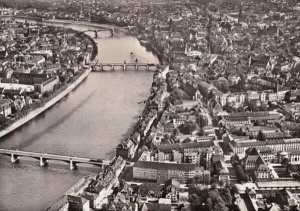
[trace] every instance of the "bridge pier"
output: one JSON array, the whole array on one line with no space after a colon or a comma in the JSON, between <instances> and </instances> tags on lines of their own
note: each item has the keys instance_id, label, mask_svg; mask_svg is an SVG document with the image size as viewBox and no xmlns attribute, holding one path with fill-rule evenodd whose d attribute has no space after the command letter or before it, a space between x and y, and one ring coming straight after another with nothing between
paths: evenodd
<instances>
[{"instance_id":1,"label":"bridge pier","mask_svg":"<svg viewBox=\"0 0 300 211\"><path fill-rule=\"evenodd\" d=\"M124 63L123 67L123 71L127 70L126 69L126 65Z\"/></svg>"},{"instance_id":2,"label":"bridge pier","mask_svg":"<svg viewBox=\"0 0 300 211\"><path fill-rule=\"evenodd\" d=\"M76 163L74 161L70 160L70 170L75 170L77 167Z\"/></svg>"},{"instance_id":3,"label":"bridge pier","mask_svg":"<svg viewBox=\"0 0 300 211\"><path fill-rule=\"evenodd\" d=\"M15 163L19 161L20 157L20 156L13 154L11 154L11 163Z\"/></svg>"},{"instance_id":4,"label":"bridge pier","mask_svg":"<svg viewBox=\"0 0 300 211\"><path fill-rule=\"evenodd\" d=\"M110 29L111 33L111 37L114 37L114 28L112 28Z\"/></svg>"},{"instance_id":5,"label":"bridge pier","mask_svg":"<svg viewBox=\"0 0 300 211\"><path fill-rule=\"evenodd\" d=\"M43 167L47 165L48 164L48 160L42 157L40 157L40 166Z\"/></svg>"},{"instance_id":6,"label":"bridge pier","mask_svg":"<svg viewBox=\"0 0 300 211\"><path fill-rule=\"evenodd\" d=\"M99 67L99 72L103 72L104 70L103 71L103 66L101 64Z\"/></svg>"}]
</instances>

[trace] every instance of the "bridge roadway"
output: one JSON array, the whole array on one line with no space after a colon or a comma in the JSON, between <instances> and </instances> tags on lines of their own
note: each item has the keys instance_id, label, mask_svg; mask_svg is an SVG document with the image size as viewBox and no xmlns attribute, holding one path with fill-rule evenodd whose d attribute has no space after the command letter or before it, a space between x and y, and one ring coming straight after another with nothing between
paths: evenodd
<instances>
[{"instance_id":1,"label":"bridge roadway","mask_svg":"<svg viewBox=\"0 0 300 211\"><path fill-rule=\"evenodd\" d=\"M92 158L87 158L72 156L59 155L55 154L42 153L23 151L18 150L0 149L0 154L7 155L11 157L11 163L13 163L18 162L21 156L34 158L40 160L40 166L44 166L48 164L48 160L53 160L62 161L66 162L70 164L70 170L73 170L77 168L77 164L80 163L90 164L102 167L110 165L111 161L109 160L96 159Z\"/></svg>"},{"instance_id":2,"label":"bridge roadway","mask_svg":"<svg viewBox=\"0 0 300 211\"><path fill-rule=\"evenodd\" d=\"M156 70L160 67L160 64L152 63L140 63L136 62L132 63L127 63L123 62L125 63L103 63L92 65L92 71L97 72L115 71L115 67L121 67L124 71L128 68L126 67L133 67L136 69L134 70L139 70L139 67L143 67L147 69L145 70L150 70L150 67L155 67L155 71ZM103 68L105 67L109 67L110 69L111 70L107 70Z\"/></svg>"}]
</instances>

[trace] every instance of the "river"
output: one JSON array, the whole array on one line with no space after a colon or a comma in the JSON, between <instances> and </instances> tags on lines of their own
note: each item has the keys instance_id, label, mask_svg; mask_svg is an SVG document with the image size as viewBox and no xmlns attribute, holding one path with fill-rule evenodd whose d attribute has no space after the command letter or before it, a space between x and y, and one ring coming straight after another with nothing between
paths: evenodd
<instances>
[{"instance_id":1,"label":"river","mask_svg":"<svg viewBox=\"0 0 300 211\"><path fill-rule=\"evenodd\" d=\"M132 71L104 73L91 73L84 82L73 91L63 100L37 118L0 140L0 148L25 150L29 151L98 158L109 158L114 155L116 146L128 133L142 111L144 105L136 103L147 98L149 94L153 73L144 71L136 71ZM10 164L10 157L0 156L0 210L11 211L17 210L27 211L44 210L48 207L83 176L98 173L100 168L80 164L77 171L70 171L67 163L50 161L48 167L40 167L38 160L21 157L20 163ZM157 57L140 45L136 38L122 34L118 34L112 38L109 31L98 33L97 43L99 51L98 62L129 62L137 56L140 60L154 63L158 61ZM82 31L93 29L93 27L71 25L74 29ZM88 34L93 37L94 32ZM67 26L63 24L57 24Z\"/></svg>"}]
</instances>

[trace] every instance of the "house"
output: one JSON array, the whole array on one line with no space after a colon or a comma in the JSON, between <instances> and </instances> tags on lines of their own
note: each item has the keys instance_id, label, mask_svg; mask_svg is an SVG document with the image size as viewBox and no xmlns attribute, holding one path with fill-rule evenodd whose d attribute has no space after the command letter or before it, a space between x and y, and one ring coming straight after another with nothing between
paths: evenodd
<instances>
[{"instance_id":1,"label":"house","mask_svg":"<svg viewBox=\"0 0 300 211\"><path fill-rule=\"evenodd\" d=\"M148 182L143 182L139 187L138 186L139 200L143 201L147 201L149 197L150 198L157 199L163 197L163 192L161 186L157 185L157 183Z\"/></svg>"},{"instance_id":2,"label":"house","mask_svg":"<svg viewBox=\"0 0 300 211\"><path fill-rule=\"evenodd\" d=\"M219 161L215 163L215 169L217 173L219 181L221 181L225 183L228 183L230 179L230 176L229 171L226 164L223 160L219 160Z\"/></svg>"},{"instance_id":3,"label":"house","mask_svg":"<svg viewBox=\"0 0 300 211\"><path fill-rule=\"evenodd\" d=\"M282 162L286 157L288 159L290 163L295 164L299 164L300 162L300 154L299 150L289 149L290 150L283 151L279 153L278 154L278 162Z\"/></svg>"},{"instance_id":4,"label":"house","mask_svg":"<svg viewBox=\"0 0 300 211\"><path fill-rule=\"evenodd\" d=\"M8 56L8 52L5 50L1 50L0 53L0 60L6 59Z\"/></svg>"},{"instance_id":5,"label":"house","mask_svg":"<svg viewBox=\"0 0 300 211\"><path fill-rule=\"evenodd\" d=\"M68 210L81 211L89 211L90 209L89 200L86 199L80 196L78 196L68 195Z\"/></svg>"},{"instance_id":6,"label":"house","mask_svg":"<svg viewBox=\"0 0 300 211\"><path fill-rule=\"evenodd\" d=\"M189 96L191 100L197 101L201 99L201 94L199 90L195 88L190 84L188 83L186 83L181 86L181 87L184 92Z\"/></svg>"},{"instance_id":7,"label":"house","mask_svg":"<svg viewBox=\"0 0 300 211\"><path fill-rule=\"evenodd\" d=\"M12 100L8 99L0 99L0 116L1 114L4 118L5 117L9 116L12 112Z\"/></svg>"},{"instance_id":8,"label":"house","mask_svg":"<svg viewBox=\"0 0 300 211\"><path fill-rule=\"evenodd\" d=\"M300 118L300 103L289 103L284 105L283 105L281 109L282 109L282 110L285 114L286 115L287 115L293 118L293 119L297 119Z\"/></svg>"},{"instance_id":9,"label":"house","mask_svg":"<svg viewBox=\"0 0 300 211\"><path fill-rule=\"evenodd\" d=\"M260 92L254 91L248 91L246 92L247 94L247 101L249 102L253 100L259 100L260 98Z\"/></svg>"},{"instance_id":10,"label":"house","mask_svg":"<svg viewBox=\"0 0 300 211\"><path fill-rule=\"evenodd\" d=\"M117 146L116 151L117 156L120 156L125 159L129 159L133 157L135 148L135 146L134 142L130 139L127 139L125 140Z\"/></svg>"},{"instance_id":11,"label":"house","mask_svg":"<svg viewBox=\"0 0 300 211\"><path fill-rule=\"evenodd\" d=\"M178 202L179 198L180 187L180 183L175 179L170 179L166 181L164 185L163 190L165 197L165 198L169 199L173 202Z\"/></svg>"},{"instance_id":12,"label":"house","mask_svg":"<svg viewBox=\"0 0 300 211\"><path fill-rule=\"evenodd\" d=\"M235 105L235 104L239 106L244 105L246 98L246 94L242 92L234 92L236 93L231 93L227 95L227 101L226 99L227 104L231 105Z\"/></svg>"},{"instance_id":13,"label":"house","mask_svg":"<svg viewBox=\"0 0 300 211\"><path fill-rule=\"evenodd\" d=\"M203 169L205 168L203 167L198 167L200 168L196 168L196 172L195 176L193 180L195 183L196 184L209 184L211 180L211 175L210 170Z\"/></svg>"},{"instance_id":14,"label":"house","mask_svg":"<svg viewBox=\"0 0 300 211\"><path fill-rule=\"evenodd\" d=\"M270 56L264 55L260 55L253 57L251 56L249 60L249 66L252 66L266 68L268 64L268 63L270 60Z\"/></svg>"},{"instance_id":15,"label":"house","mask_svg":"<svg viewBox=\"0 0 300 211\"><path fill-rule=\"evenodd\" d=\"M2 93L3 94L8 97L11 98L15 97L13 96L18 96L24 94L24 90L22 89L4 89Z\"/></svg>"}]
</instances>

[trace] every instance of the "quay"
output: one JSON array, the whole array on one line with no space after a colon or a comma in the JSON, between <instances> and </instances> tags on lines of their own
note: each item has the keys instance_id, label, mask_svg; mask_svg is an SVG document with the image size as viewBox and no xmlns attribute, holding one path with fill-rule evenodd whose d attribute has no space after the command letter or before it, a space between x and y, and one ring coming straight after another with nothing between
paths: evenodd
<instances>
[{"instance_id":1,"label":"quay","mask_svg":"<svg viewBox=\"0 0 300 211\"><path fill-rule=\"evenodd\" d=\"M102 64L98 64L92 65L92 71L95 72L104 72L115 71L115 67L122 67L120 68L124 71L128 69L130 66L130 68L134 68L136 70L140 70L141 66L142 67L148 71L154 71L160 68L160 64L150 63L100 63Z\"/></svg>"},{"instance_id":2,"label":"quay","mask_svg":"<svg viewBox=\"0 0 300 211\"><path fill-rule=\"evenodd\" d=\"M6 128L2 130L0 130L0 138L10 133L16 129L20 127L36 117L54 105L62 99L67 95L75 88L88 76L91 71L91 69L90 67L85 70L85 71L79 78L67 87L67 88L52 99L50 101L46 102L44 106L37 109L31 112L26 116L18 120L11 125Z\"/></svg>"},{"instance_id":3,"label":"quay","mask_svg":"<svg viewBox=\"0 0 300 211\"><path fill-rule=\"evenodd\" d=\"M106 160L91 158L86 158L74 156L69 156L53 154L44 153L32 152L15 150L1 149L0 150L0 154L7 155L11 157L11 163L15 163L19 161L21 156L25 157L29 157L37 159L40 161L40 166L42 167L47 165L49 160L53 160L67 162L70 166L70 170L73 170L77 168L77 164L81 163L95 165L95 166L99 166L103 168L105 166L109 166L111 162L110 160Z\"/></svg>"}]
</instances>

